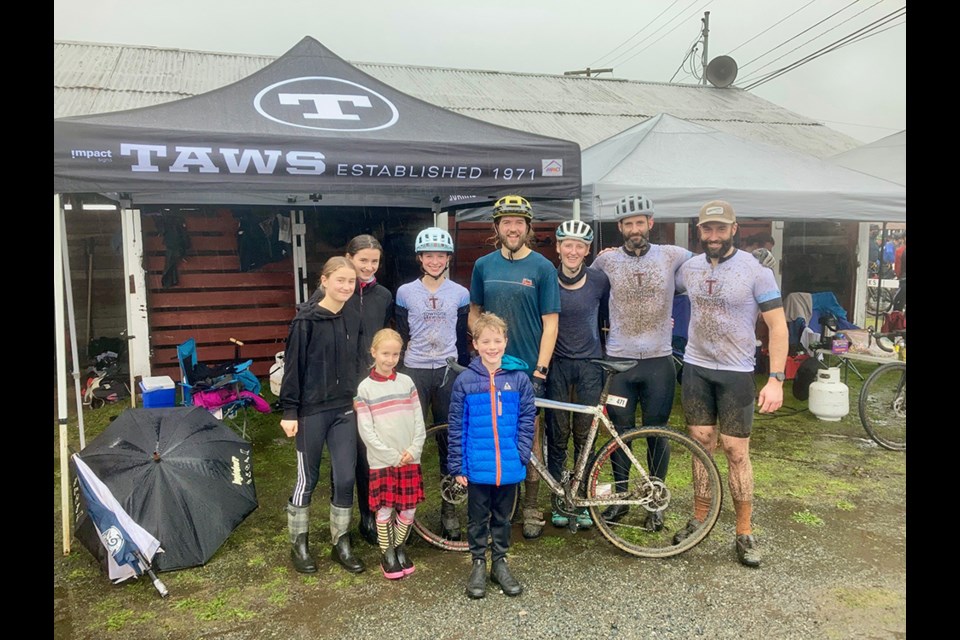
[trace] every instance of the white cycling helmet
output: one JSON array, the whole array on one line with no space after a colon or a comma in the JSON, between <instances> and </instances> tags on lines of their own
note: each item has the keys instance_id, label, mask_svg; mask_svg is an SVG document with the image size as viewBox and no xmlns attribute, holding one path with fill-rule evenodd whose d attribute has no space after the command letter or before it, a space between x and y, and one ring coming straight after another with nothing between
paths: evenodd
<instances>
[{"instance_id":1,"label":"white cycling helmet","mask_svg":"<svg viewBox=\"0 0 960 640\"><path fill-rule=\"evenodd\" d=\"M654 216L654 206L652 201L648 198L642 195L630 195L622 198L616 206L615 215L616 222L632 216L641 215Z\"/></svg>"},{"instance_id":2,"label":"white cycling helmet","mask_svg":"<svg viewBox=\"0 0 960 640\"><path fill-rule=\"evenodd\" d=\"M421 231L417 236L415 242L415 253L431 251L454 253L453 239L448 232L442 229L435 227L431 227Z\"/></svg>"},{"instance_id":3,"label":"white cycling helmet","mask_svg":"<svg viewBox=\"0 0 960 640\"><path fill-rule=\"evenodd\" d=\"M573 239L580 240L588 244L592 243L594 234L592 228L587 224L580 220L566 220L557 228L556 237L558 244L565 239Z\"/></svg>"}]
</instances>

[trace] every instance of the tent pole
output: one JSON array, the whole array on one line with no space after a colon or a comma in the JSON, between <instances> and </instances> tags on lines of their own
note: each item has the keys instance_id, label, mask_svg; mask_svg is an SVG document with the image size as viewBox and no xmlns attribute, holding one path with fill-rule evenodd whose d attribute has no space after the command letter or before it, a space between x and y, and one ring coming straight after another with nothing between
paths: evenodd
<instances>
[{"instance_id":1,"label":"tent pole","mask_svg":"<svg viewBox=\"0 0 960 640\"><path fill-rule=\"evenodd\" d=\"M84 421L82 407L82 397L80 381L79 362L74 302L72 292L72 280L69 259L68 240L66 230L65 210L61 208L60 212L61 216L63 268L71 346L72 368L72 373L74 380L75 397L77 408L80 446L81 450L85 447Z\"/></svg>"},{"instance_id":2,"label":"tent pole","mask_svg":"<svg viewBox=\"0 0 960 640\"><path fill-rule=\"evenodd\" d=\"M576 198L573 202L573 211L572 220L581 220L581 212L580 199Z\"/></svg>"},{"instance_id":3,"label":"tent pole","mask_svg":"<svg viewBox=\"0 0 960 640\"><path fill-rule=\"evenodd\" d=\"M65 364L66 356L63 307L64 299L63 262L61 235L63 234L62 221L62 202L59 194L54 194L54 270L55 324L55 340L57 359L57 387L59 438L61 509L63 548L64 555L70 554L70 515L69 474L67 446L68 435L67 424L67 411Z\"/></svg>"}]
</instances>

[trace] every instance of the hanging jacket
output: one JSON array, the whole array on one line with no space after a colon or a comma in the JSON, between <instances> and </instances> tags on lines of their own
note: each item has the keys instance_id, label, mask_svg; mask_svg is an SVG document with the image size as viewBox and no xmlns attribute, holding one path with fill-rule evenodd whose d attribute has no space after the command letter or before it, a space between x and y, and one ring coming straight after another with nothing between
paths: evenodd
<instances>
[{"instance_id":1,"label":"hanging jacket","mask_svg":"<svg viewBox=\"0 0 960 640\"><path fill-rule=\"evenodd\" d=\"M517 483L525 479L533 442L535 420L537 411L532 385L526 372L527 366L521 359L504 355L500 369L491 375L478 355L454 382L448 416L449 433L448 464L450 475L465 475L470 483L504 485Z\"/></svg>"},{"instance_id":2,"label":"hanging jacket","mask_svg":"<svg viewBox=\"0 0 960 640\"><path fill-rule=\"evenodd\" d=\"M303 304L291 324L284 354L284 371L279 397L279 403L285 419L294 419L315 414L328 409L352 406L358 380L359 347L361 342L361 326L359 312L346 305L339 313L334 313L314 303L310 308Z\"/></svg>"}]
</instances>

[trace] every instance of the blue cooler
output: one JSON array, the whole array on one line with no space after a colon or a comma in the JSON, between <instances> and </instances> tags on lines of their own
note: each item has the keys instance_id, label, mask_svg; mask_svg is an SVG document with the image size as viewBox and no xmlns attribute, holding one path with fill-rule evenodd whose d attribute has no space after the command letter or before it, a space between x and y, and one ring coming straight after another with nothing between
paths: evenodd
<instances>
[{"instance_id":1,"label":"blue cooler","mask_svg":"<svg viewBox=\"0 0 960 640\"><path fill-rule=\"evenodd\" d=\"M142 396L143 404L143 408L155 408L174 407L176 390L175 384L169 376L156 376L154 377L144 377L139 384Z\"/></svg>"}]
</instances>

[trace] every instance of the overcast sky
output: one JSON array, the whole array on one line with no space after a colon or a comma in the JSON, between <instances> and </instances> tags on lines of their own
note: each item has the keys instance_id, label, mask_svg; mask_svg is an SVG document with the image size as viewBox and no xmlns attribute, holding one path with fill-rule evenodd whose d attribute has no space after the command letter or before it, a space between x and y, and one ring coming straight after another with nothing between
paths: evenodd
<instances>
[{"instance_id":1,"label":"overcast sky","mask_svg":"<svg viewBox=\"0 0 960 640\"><path fill-rule=\"evenodd\" d=\"M906 45L905 0L547 0L485 0L469 3L452 0L359 0L351 3L319 0L54 0L54 39L157 46L209 51L280 56L308 34L350 62L385 62L414 65L556 74L572 70L614 68L601 76L648 81L698 83L702 45L698 45L695 67L685 58L699 39L705 10L709 12L708 58L729 54L740 68L734 85L867 143L906 129ZM859 37L863 39L843 45L751 89L748 85L820 51Z\"/></svg>"}]
</instances>

